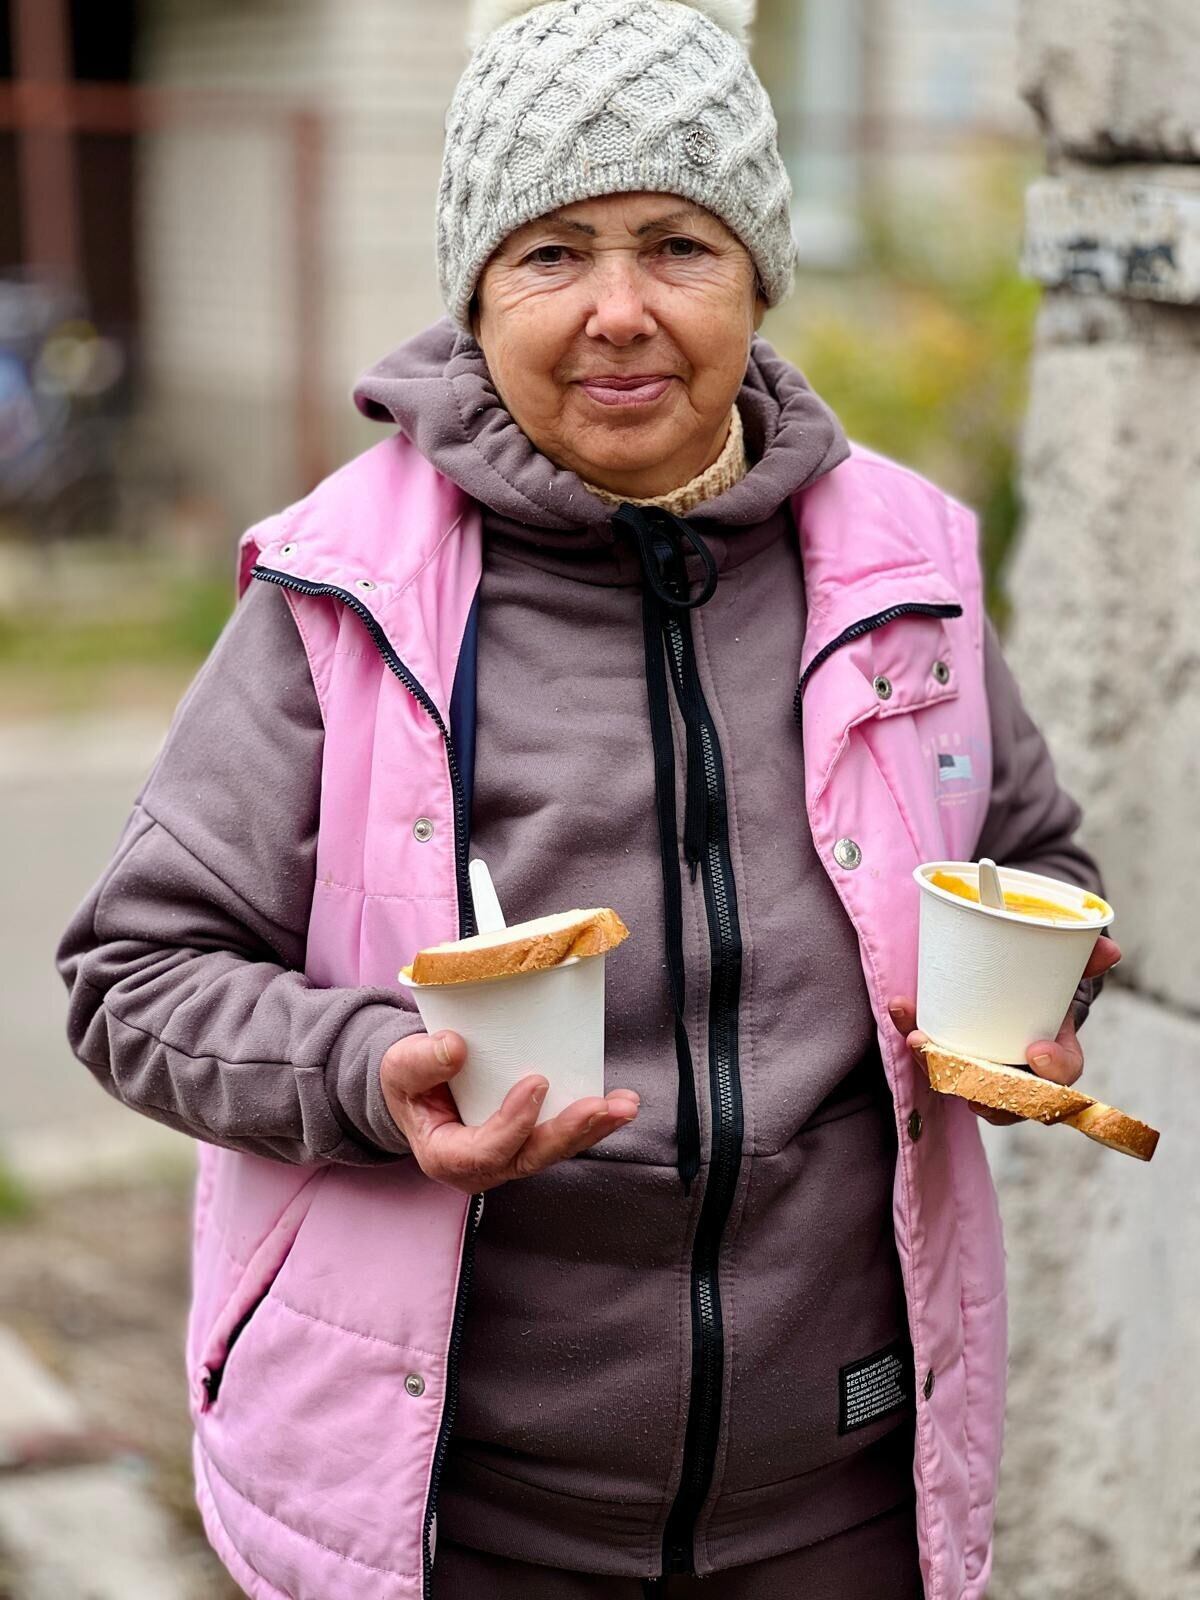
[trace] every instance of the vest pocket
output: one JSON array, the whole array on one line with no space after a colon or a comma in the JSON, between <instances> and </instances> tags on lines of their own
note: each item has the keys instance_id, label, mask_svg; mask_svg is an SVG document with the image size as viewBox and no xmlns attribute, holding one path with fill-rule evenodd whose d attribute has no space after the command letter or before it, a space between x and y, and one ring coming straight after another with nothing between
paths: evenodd
<instances>
[{"instance_id":1,"label":"vest pocket","mask_svg":"<svg viewBox=\"0 0 1200 1600\"><path fill-rule=\"evenodd\" d=\"M217 1365L205 1369L200 1381L205 1396L206 1408L216 1403L227 1363L238 1340L255 1314L264 1302L269 1292L269 1285L255 1299L232 1329L227 1339L223 1356Z\"/></svg>"},{"instance_id":2,"label":"vest pocket","mask_svg":"<svg viewBox=\"0 0 1200 1600\"><path fill-rule=\"evenodd\" d=\"M230 1356L264 1303L291 1253L314 1198L331 1168L322 1168L315 1171L286 1207L271 1230L255 1250L211 1329L202 1358L192 1378L192 1401L196 1412L205 1413L216 1403Z\"/></svg>"}]
</instances>

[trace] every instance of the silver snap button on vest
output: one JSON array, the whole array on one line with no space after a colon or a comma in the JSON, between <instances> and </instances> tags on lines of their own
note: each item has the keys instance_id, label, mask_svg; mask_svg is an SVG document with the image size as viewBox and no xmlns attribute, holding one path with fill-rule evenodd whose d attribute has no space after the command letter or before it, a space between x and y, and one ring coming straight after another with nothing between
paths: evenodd
<instances>
[{"instance_id":1,"label":"silver snap button on vest","mask_svg":"<svg viewBox=\"0 0 1200 1600\"><path fill-rule=\"evenodd\" d=\"M909 1115L907 1127L910 1139L914 1142L920 1139L923 1131L923 1119L919 1111L915 1110Z\"/></svg>"},{"instance_id":2,"label":"silver snap button on vest","mask_svg":"<svg viewBox=\"0 0 1200 1600\"><path fill-rule=\"evenodd\" d=\"M421 1397L425 1391L425 1381L421 1375L416 1373L409 1373L404 1380L404 1386L408 1394L413 1397Z\"/></svg>"},{"instance_id":3,"label":"silver snap button on vest","mask_svg":"<svg viewBox=\"0 0 1200 1600\"><path fill-rule=\"evenodd\" d=\"M862 852L857 842L849 838L841 838L835 844L833 854L837 863L844 868L852 870L857 868L862 862Z\"/></svg>"},{"instance_id":4,"label":"silver snap button on vest","mask_svg":"<svg viewBox=\"0 0 1200 1600\"><path fill-rule=\"evenodd\" d=\"M366 579L357 580L356 586L362 590L370 591L375 589L376 585L372 580Z\"/></svg>"},{"instance_id":5,"label":"silver snap button on vest","mask_svg":"<svg viewBox=\"0 0 1200 1600\"><path fill-rule=\"evenodd\" d=\"M886 676L880 675L874 678L873 685L876 693L880 699L885 700L890 698L893 691L891 682Z\"/></svg>"},{"instance_id":6,"label":"silver snap button on vest","mask_svg":"<svg viewBox=\"0 0 1200 1600\"><path fill-rule=\"evenodd\" d=\"M950 680L950 667L943 661L939 660L934 663L932 671L935 679L939 684L944 685Z\"/></svg>"},{"instance_id":7,"label":"silver snap button on vest","mask_svg":"<svg viewBox=\"0 0 1200 1600\"><path fill-rule=\"evenodd\" d=\"M289 542L280 547L280 555L286 557L292 555L295 551L297 547L295 543Z\"/></svg>"},{"instance_id":8,"label":"silver snap button on vest","mask_svg":"<svg viewBox=\"0 0 1200 1600\"><path fill-rule=\"evenodd\" d=\"M931 1397L935 1386L935 1375L931 1368L926 1375L923 1386L923 1393L926 1400Z\"/></svg>"},{"instance_id":9,"label":"silver snap button on vest","mask_svg":"<svg viewBox=\"0 0 1200 1600\"><path fill-rule=\"evenodd\" d=\"M422 843L427 842L432 838L435 830L433 822L424 816L416 820L413 827L413 834L417 841Z\"/></svg>"}]
</instances>

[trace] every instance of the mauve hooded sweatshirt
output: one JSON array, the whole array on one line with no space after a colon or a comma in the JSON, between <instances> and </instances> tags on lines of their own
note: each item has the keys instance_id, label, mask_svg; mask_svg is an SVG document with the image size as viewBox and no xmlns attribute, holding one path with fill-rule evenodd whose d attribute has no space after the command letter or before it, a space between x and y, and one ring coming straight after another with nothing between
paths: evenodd
<instances>
[{"instance_id":1,"label":"mauve hooded sweatshirt","mask_svg":"<svg viewBox=\"0 0 1200 1600\"><path fill-rule=\"evenodd\" d=\"M460 1544L559 1567L631 1575L654 1569L678 1484L692 1385L691 1254L706 1174L686 1193L676 1168L676 1052L665 968L661 870L642 634L640 562L603 501L536 452L500 403L477 345L443 322L404 346L359 384L359 408L399 429L485 509L471 823L472 850L488 859L510 922L575 905L614 905L634 935L608 962L607 1084L637 1088L643 1104L636 1122L583 1156L488 1194L461 1357L460 1407L438 1504L441 1530ZM861 1428L838 1430L848 1366L888 1349L908 1361L905 1310L890 1216L896 1135L853 929L813 848L805 816L802 742L791 711L805 626L805 588L789 498L846 456L843 431L800 374L757 339L739 401L750 467L745 479L691 514L719 569L714 597L691 615L698 673L720 740L743 954L737 1021L744 1129L739 1177L720 1242L724 1375L713 1477L695 1527L696 1551L718 1570L770 1557L854 1527L912 1497L912 1409L905 1394ZM310 1160L304 1109L315 1066L346 1138L334 1158L359 1163L405 1158L405 1144L382 1102L377 1071L387 1045L420 1025L399 992L312 989L301 976L319 804L322 723L300 641L281 592L254 584L183 704L109 868L68 929L58 959L71 991L72 1045L112 1093L197 1137L287 1160ZM988 630L986 669L995 758L991 804L977 852L1100 888L1096 866L1073 838L1079 820ZM682 877L688 1031L707 1151L709 937L700 881ZM683 817L684 762L676 761L677 811Z\"/></svg>"}]
</instances>

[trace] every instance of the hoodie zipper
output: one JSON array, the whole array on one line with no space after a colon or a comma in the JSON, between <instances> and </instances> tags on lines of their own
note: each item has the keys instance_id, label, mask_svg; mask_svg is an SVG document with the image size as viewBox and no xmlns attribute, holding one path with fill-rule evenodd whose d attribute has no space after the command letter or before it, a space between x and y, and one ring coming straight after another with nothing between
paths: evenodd
<instances>
[{"instance_id":1,"label":"hoodie zipper","mask_svg":"<svg viewBox=\"0 0 1200 1600\"><path fill-rule=\"evenodd\" d=\"M693 1247L691 1274L692 1324L692 1377L680 1483L663 1532L663 1570L667 1575L693 1572L695 1524L711 1487L720 1432L724 1350L719 1261L724 1229L731 1210L739 1174L744 1125L738 1055L738 1012L741 978L741 938L728 836L725 786L719 741L697 672L689 633L677 615L668 621L667 636L677 695L691 687L701 714L700 737L708 804L708 828L702 875L710 940L709 1067L712 1118L710 1167ZM802 691L813 671L837 649L905 615L961 617L959 604L901 603L856 622L820 650L803 674L796 691L795 712L799 720Z\"/></svg>"},{"instance_id":2,"label":"hoodie zipper","mask_svg":"<svg viewBox=\"0 0 1200 1600\"><path fill-rule=\"evenodd\" d=\"M337 586L312 582L257 565L252 570L252 577L307 596L327 596L345 603L363 623L389 669L395 674L435 723L444 741L452 790L457 897L460 938L475 933L467 860L468 823L464 786L450 734L432 698L399 657L377 620L355 595ZM457 1409L460 1345L473 1269L475 1241L483 1211L484 1195L470 1197L463 1240L447 1357L445 1397L432 1461L429 1488L422 1529L422 1600L431 1600L433 1561L432 1535L443 1468Z\"/></svg>"},{"instance_id":3,"label":"hoodie zipper","mask_svg":"<svg viewBox=\"0 0 1200 1600\"><path fill-rule=\"evenodd\" d=\"M720 1250L737 1183L744 1126L738 1056L738 1009L740 997L742 946L728 836L725 781L718 736L701 686L689 635L678 616L668 621L667 635L677 695L690 686L700 710L700 738L707 797L707 835L702 871L710 943L709 1060L711 1123L710 1165L693 1246L691 1270L692 1336L692 1377L680 1483L665 1525L662 1556L664 1573L689 1573L694 1570L694 1525L711 1486L720 1431L724 1362L723 1320L719 1278Z\"/></svg>"},{"instance_id":4,"label":"hoodie zipper","mask_svg":"<svg viewBox=\"0 0 1200 1600\"><path fill-rule=\"evenodd\" d=\"M802 673L795 693L793 710L796 720L800 722L803 692L811 675L825 660L842 647L906 615L916 615L943 618L954 618L963 616L962 606L956 603L938 603L909 602L897 604L854 623L820 649Z\"/></svg>"}]
</instances>

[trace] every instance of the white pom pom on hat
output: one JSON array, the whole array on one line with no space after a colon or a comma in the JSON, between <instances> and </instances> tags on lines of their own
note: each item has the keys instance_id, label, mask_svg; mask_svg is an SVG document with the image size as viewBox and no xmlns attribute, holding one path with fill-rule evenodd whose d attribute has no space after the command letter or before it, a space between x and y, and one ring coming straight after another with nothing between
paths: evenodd
<instances>
[{"instance_id":1,"label":"white pom pom on hat","mask_svg":"<svg viewBox=\"0 0 1200 1600\"><path fill-rule=\"evenodd\" d=\"M468 30L468 41L473 48L492 32L543 4L558 3L558 0L472 0ZM669 0L673 4L685 4L706 16L744 45L748 45L750 32L756 14L756 0Z\"/></svg>"}]
</instances>

